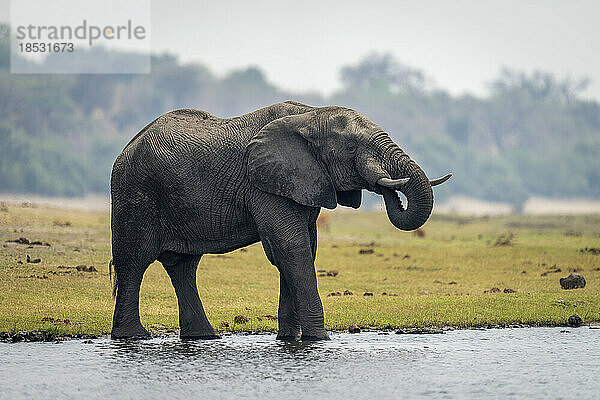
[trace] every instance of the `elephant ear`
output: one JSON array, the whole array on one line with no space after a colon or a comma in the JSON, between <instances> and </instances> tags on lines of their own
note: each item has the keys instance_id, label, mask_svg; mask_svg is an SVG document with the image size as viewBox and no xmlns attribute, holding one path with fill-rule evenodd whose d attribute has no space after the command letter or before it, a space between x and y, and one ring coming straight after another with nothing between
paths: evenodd
<instances>
[{"instance_id":1,"label":"elephant ear","mask_svg":"<svg viewBox=\"0 0 600 400\"><path fill-rule=\"evenodd\" d=\"M357 209L359 208L361 204L362 194L362 190L352 190L348 191L337 191L337 203L343 206L351 207Z\"/></svg>"},{"instance_id":2,"label":"elephant ear","mask_svg":"<svg viewBox=\"0 0 600 400\"><path fill-rule=\"evenodd\" d=\"M324 207L332 209L337 205L335 188L331 179L325 169L317 161L309 143L310 135L308 125L310 118L309 113L287 116L271 122L261 129L253 138L247 146L248 162L248 176L254 186L266 192L290 198L300 204L313 207Z\"/></svg>"}]
</instances>

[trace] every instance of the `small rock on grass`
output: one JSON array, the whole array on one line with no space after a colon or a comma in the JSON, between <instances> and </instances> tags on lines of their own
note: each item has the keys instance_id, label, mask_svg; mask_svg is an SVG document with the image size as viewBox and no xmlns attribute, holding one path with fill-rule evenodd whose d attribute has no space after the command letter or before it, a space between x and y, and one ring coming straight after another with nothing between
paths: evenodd
<instances>
[{"instance_id":1,"label":"small rock on grass","mask_svg":"<svg viewBox=\"0 0 600 400\"><path fill-rule=\"evenodd\" d=\"M331 277L335 277L340 273L336 270L327 271L325 270L318 270L318 276L320 277L324 277L326 276Z\"/></svg>"},{"instance_id":2,"label":"small rock on grass","mask_svg":"<svg viewBox=\"0 0 600 400\"><path fill-rule=\"evenodd\" d=\"M97 270L94 266L78 265L77 267L76 265L76 270L82 272L97 272Z\"/></svg>"},{"instance_id":3,"label":"small rock on grass","mask_svg":"<svg viewBox=\"0 0 600 400\"><path fill-rule=\"evenodd\" d=\"M496 287L492 287L492 288L488 290L484 290L484 293L499 293L500 291L500 289Z\"/></svg>"},{"instance_id":4,"label":"small rock on grass","mask_svg":"<svg viewBox=\"0 0 600 400\"><path fill-rule=\"evenodd\" d=\"M579 315L575 314L573 315L571 315L568 319L568 325L572 327L580 327L583 323L583 321Z\"/></svg>"},{"instance_id":5,"label":"small rock on grass","mask_svg":"<svg viewBox=\"0 0 600 400\"><path fill-rule=\"evenodd\" d=\"M348 332L352 334L356 333L360 333L361 331L360 327L358 325L354 324L348 328Z\"/></svg>"},{"instance_id":6,"label":"small rock on grass","mask_svg":"<svg viewBox=\"0 0 600 400\"><path fill-rule=\"evenodd\" d=\"M541 276L546 276L551 273L557 273L562 272L562 269L560 268L555 264L551 269L546 271L542 273L541 272Z\"/></svg>"},{"instance_id":7,"label":"small rock on grass","mask_svg":"<svg viewBox=\"0 0 600 400\"><path fill-rule=\"evenodd\" d=\"M271 320L275 321L278 320L278 317L270 314L265 314L267 315L258 316L257 319L260 320Z\"/></svg>"},{"instance_id":8,"label":"small rock on grass","mask_svg":"<svg viewBox=\"0 0 600 400\"><path fill-rule=\"evenodd\" d=\"M349 290L345 290L343 293L344 296L349 296L353 295L353 292Z\"/></svg>"},{"instance_id":9,"label":"small rock on grass","mask_svg":"<svg viewBox=\"0 0 600 400\"><path fill-rule=\"evenodd\" d=\"M502 234L497 238L495 244L493 245L497 247L504 246L512 246L513 244L514 235L511 231L511 233Z\"/></svg>"},{"instance_id":10,"label":"small rock on grass","mask_svg":"<svg viewBox=\"0 0 600 400\"><path fill-rule=\"evenodd\" d=\"M237 324L244 324L248 322L249 320L249 318L243 315L237 315L236 317L235 315L234 322Z\"/></svg>"},{"instance_id":11,"label":"small rock on grass","mask_svg":"<svg viewBox=\"0 0 600 400\"><path fill-rule=\"evenodd\" d=\"M600 248L590 248L586 247L579 250L579 252L583 254L583 253L587 253L595 255L600 255Z\"/></svg>"},{"instance_id":12,"label":"small rock on grass","mask_svg":"<svg viewBox=\"0 0 600 400\"><path fill-rule=\"evenodd\" d=\"M5 242L10 242L14 243L21 244L29 245L30 243L30 242L27 238L23 237L20 237L20 238L12 240L8 240Z\"/></svg>"},{"instance_id":13,"label":"small rock on grass","mask_svg":"<svg viewBox=\"0 0 600 400\"><path fill-rule=\"evenodd\" d=\"M20 238L12 240L8 240L5 242L9 242L26 245L31 245L31 246L35 245L51 247L51 244L47 242L39 241L30 241L28 238L24 237L20 237Z\"/></svg>"},{"instance_id":14,"label":"small rock on grass","mask_svg":"<svg viewBox=\"0 0 600 400\"><path fill-rule=\"evenodd\" d=\"M373 294L372 292L371 292L365 292L363 296L369 297L374 295Z\"/></svg>"},{"instance_id":15,"label":"small rock on grass","mask_svg":"<svg viewBox=\"0 0 600 400\"><path fill-rule=\"evenodd\" d=\"M41 258L36 258L32 259L28 253L26 256L27 263L39 263L41 262Z\"/></svg>"},{"instance_id":16,"label":"small rock on grass","mask_svg":"<svg viewBox=\"0 0 600 400\"><path fill-rule=\"evenodd\" d=\"M562 288L566 290L580 288L584 288L586 284L585 278L580 274L576 273L571 273L568 277L560 279L560 283Z\"/></svg>"}]
</instances>

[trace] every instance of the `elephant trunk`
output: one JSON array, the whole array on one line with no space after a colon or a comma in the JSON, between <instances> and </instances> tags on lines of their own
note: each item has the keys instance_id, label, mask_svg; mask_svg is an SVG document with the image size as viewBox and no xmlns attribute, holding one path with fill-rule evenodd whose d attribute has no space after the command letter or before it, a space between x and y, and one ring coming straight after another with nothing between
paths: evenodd
<instances>
[{"instance_id":1,"label":"elephant trunk","mask_svg":"<svg viewBox=\"0 0 600 400\"><path fill-rule=\"evenodd\" d=\"M407 157L401 164L400 172L402 171L398 176L409 178L409 181L398 189L405 195L408 202L407 207L404 208L395 190L390 188L381 186L381 190L384 198L387 214L390 221L396 228L407 231L414 230L422 226L428 219L431 213L433 206L433 192L428 179L420 167L412 160Z\"/></svg>"},{"instance_id":2,"label":"elephant trunk","mask_svg":"<svg viewBox=\"0 0 600 400\"><path fill-rule=\"evenodd\" d=\"M362 157L359 167L360 174L368 182L376 187L383 195L389 220L396 228L407 231L414 230L423 225L430 216L433 206L433 192L431 183L421 168L412 160L386 135L381 135L376 139L376 147L379 153L377 158L370 155ZM400 191L405 195L408 202L407 207L404 208L396 190Z\"/></svg>"}]
</instances>

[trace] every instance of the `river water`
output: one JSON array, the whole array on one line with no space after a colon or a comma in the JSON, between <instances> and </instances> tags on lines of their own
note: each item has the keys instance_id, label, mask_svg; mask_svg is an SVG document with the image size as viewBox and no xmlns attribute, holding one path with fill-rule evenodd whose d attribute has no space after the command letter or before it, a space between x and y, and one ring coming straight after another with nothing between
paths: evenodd
<instances>
[{"instance_id":1,"label":"river water","mask_svg":"<svg viewBox=\"0 0 600 400\"><path fill-rule=\"evenodd\" d=\"M146 399L219 399L258 398L262 399L415 398L509 398L600 399L600 329L580 328L537 328L466 330L424 335L365 332L358 334L331 333L331 341L286 343L276 341L274 335L230 335L214 341L181 341L174 336L131 342L102 338L91 340L70 340L57 343L0 343L0 397L4 399L66 398L115 399L133 398Z\"/></svg>"}]
</instances>

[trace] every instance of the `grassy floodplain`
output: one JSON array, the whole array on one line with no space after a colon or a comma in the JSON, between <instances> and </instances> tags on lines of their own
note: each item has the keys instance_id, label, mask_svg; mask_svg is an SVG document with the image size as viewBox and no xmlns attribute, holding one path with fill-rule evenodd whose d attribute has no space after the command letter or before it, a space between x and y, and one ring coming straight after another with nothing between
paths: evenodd
<instances>
[{"instance_id":1,"label":"grassy floodplain","mask_svg":"<svg viewBox=\"0 0 600 400\"><path fill-rule=\"evenodd\" d=\"M571 314L578 313L586 323L600 323L600 255L579 249L600 248L600 215L551 217L515 216L493 218L434 215L426 225L424 237L395 230L382 212L330 212L330 229L320 229L316 268L320 271L337 271L337 276L319 276L318 281L328 329L343 330L354 324L367 328L387 328L431 326L467 328L494 325L564 325ZM113 306L108 270L110 255L109 213L67 210L57 208L2 204L0 211L0 331L43 330L60 334L104 334L110 331ZM278 272L264 257L261 243L223 255L205 255L200 264L197 277L200 295L212 325L220 331L275 331L278 322L262 316L277 315ZM156 333L176 331L178 326L177 301L168 276L157 261L147 270L141 289L141 318L144 325ZM588 282L584 289L562 290L558 279L578 270ZM22 238L43 243L31 245L6 241ZM237 315L248 317L248 323L234 323ZM354 295L342 295L349 290Z\"/></svg>"}]
</instances>

